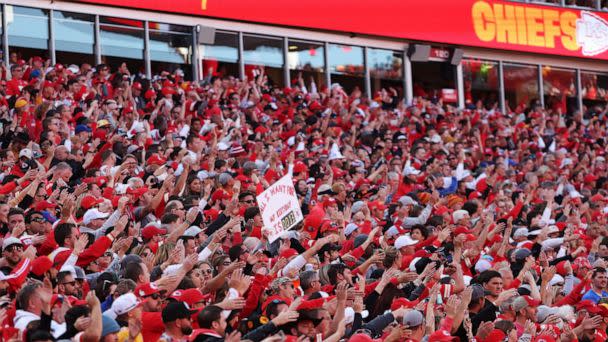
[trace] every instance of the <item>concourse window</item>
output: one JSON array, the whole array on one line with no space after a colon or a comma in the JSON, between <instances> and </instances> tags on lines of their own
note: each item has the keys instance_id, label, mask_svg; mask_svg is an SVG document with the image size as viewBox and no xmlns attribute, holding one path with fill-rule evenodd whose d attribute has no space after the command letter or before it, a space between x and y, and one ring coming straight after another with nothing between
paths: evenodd
<instances>
[{"instance_id":1,"label":"concourse window","mask_svg":"<svg viewBox=\"0 0 608 342\"><path fill-rule=\"evenodd\" d=\"M543 66L542 69L544 96L545 106L553 111L562 113L563 114L571 114L578 109L578 102L576 86L576 72L572 70L553 68L549 66Z\"/></svg>"},{"instance_id":2,"label":"concourse window","mask_svg":"<svg viewBox=\"0 0 608 342\"><path fill-rule=\"evenodd\" d=\"M288 62L290 77L293 85L297 80L299 75L301 75L309 92L313 81L316 86L319 90L325 83L324 45L320 43L294 40L289 39L288 48Z\"/></svg>"},{"instance_id":3,"label":"concourse window","mask_svg":"<svg viewBox=\"0 0 608 342\"><path fill-rule=\"evenodd\" d=\"M349 93L356 89L360 90L362 93L365 92L365 80L363 48L358 46L343 45L333 44L329 44L329 64L331 83L338 83Z\"/></svg>"},{"instance_id":4,"label":"concourse window","mask_svg":"<svg viewBox=\"0 0 608 342\"><path fill-rule=\"evenodd\" d=\"M440 47L431 47L430 55L427 61L412 61L411 66L412 70L413 92L414 96L423 98L434 101L441 99L446 103L456 104L458 100L456 95L456 66L451 64L451 56L453 52L446 48Z\"/></svg>"},{"instance_id":5,"label":"concourse window","mask_svg":"<svg viewBox=\"0 0 608 342\"><path fill-rule=\"evenodd\" d=\"M8 5L5 6L7 13L7 30L11 64L15 63L22 58L27 61L31 58L37 56L44 58L49 58L48 48L49 34L49 20L47 11L40 9Z\"/></svg>"},{"instance_id":6,"label":"concourse window","mask_svg":"<svg viewBox=\"0 0 608 342\"><path fill-rule=\"evenodd\" d=\"M465 99L465 104L469 107L474 107L478 108L483 107L488 108L492 108L499 103L499 81L498 62L473 59L462 59Z\"/></svg>"},{"instance_id":7,"label":"concourse window","mask_svg":"<svg viewBox=\"0 0 608 342\"><path fill-rule=\"evenodd\" d=\"M149 22L149 45L152 75L160 74L163 70L172 74L178 69L182 71L183 75L186 79L192 79L192 28L187 26Z\"/></svg>"},{"instance_id":8,"label":"concourse window","mask_svg":"<svg viewBox=\"0 0 608 342\"><path fill-rule=\"evenodd\" d=\"M93 65L95 61L94 46L94 16L85 14L57 11L53 11L54 34L56 55L57 62L67 65L74 64L79 66L86 62Z\"/></svg>"},{"instance_id":9,"label":"concourse window","mask_svg":"<svg viewBox=\"0 0 608 342\"><path fill-rule=\"evenodd\" d=\"M143 22L135 20L109 17L100 17L100 28L101 46L102 62L112 66L112 72L124 62L132 75L140 73L145 75L144 50L144 37Z\"/></svg>"},{"instance_id":10,"label":"concourse window","mask_svg":"<svg viewBox=\"0 0 608 342\"><path fill-rule=\"evenodd\" d=\"M534 66L515 64L511 64L505 63L503 68L504 74L505 100L510 110L514 111L519 108L520 109L530 107L531 103L539 103L538 67Z\"/></svg>"},{"instance_id":11,"label":"concourse window","mask_svg":"<svg viewBox=\"0 0 608 342\"><path fill-rule=\"evenodd\" d=\"M581 84L583 103L585 110L585 114L592 113L599 113L606 107L608 100L608 74L604 74L591 72L583 72L581 74Z\"/></svg>"},{"instance_id":12,"label":"concourse window","mask_svg":"<svg viewBox=\"0 0 608 342\"><path fill-rule=\"evenodd\" d=\"M259 77L260 68L264 68L264 77L267 77L269 84L280 87L284 87L283 67L284 63L283 52L283 40L280 38L252 35L243 35L243 55L245 66L245 75L250 80Z\"/></svg>"},{"instance_id":13,"label":"concourse window","mask_svg":"<svg viewBox=\"0 0 608 342\"><path fill-rule=\"evenodd\" d=\"M216 31L214 43L213 45L199 45L199 54L202 60L202 72L204 78L217 77L225 77L230 76L239 78L238 49L238 34L230 32Z\"/></svg>"},{"instance_id":14,"label":"concourse window","mask_svg":"<svg viewBox=\"0 0 608 342\"><path fill-rule=\"evenodd\" d=\"M384 89L388 91L391 88L395 89L398 93L399 98L403 96L403 53L389 50L369 48L368 51L368 62L370 73L372 95Z\"/></svg>"},{"instance_id":15,"label":"concourse window","mask_svg":"<svg viewBox=\"0 0 608 342\"><path fill-rule=\"evenodd\" d=\"M566 0L566 6L577 7L596 8L596 0Z\"/></svg>"}]
</instances>

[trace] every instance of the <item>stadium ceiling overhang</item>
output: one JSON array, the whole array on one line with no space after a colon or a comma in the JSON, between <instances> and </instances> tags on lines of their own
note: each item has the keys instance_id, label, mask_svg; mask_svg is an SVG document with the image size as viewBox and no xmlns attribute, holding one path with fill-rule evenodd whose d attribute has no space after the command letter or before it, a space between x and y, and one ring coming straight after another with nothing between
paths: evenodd
<instances>
[{"instance_id":1,"label":"stadium ceiling overhang","mask_svg":"<svg viewBox=\"0 0 608 342\"><path fill-rule=\"evenodd\" d=\"M344 32L458 45L604 60L608 60L608 13L503 1L473 0L429 0L425 1L409 0L385 0L371 2L367 0L314 0L277 2L273 0L183 0L175 1L153 0L70 0L109 6L134 8L146 10L287 26Z\"/></svg>"}]
</instances>

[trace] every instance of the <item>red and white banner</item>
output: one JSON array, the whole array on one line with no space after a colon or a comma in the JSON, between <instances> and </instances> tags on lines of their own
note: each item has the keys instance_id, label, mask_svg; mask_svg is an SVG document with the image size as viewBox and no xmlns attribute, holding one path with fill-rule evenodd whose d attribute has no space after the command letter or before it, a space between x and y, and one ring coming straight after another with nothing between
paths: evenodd
<instances>
[{"instance_id":1,"label":"red and white banner","mask_svg":"<svg viewBox=\"0 0 608 342\"><path fill-rule=\"evenodd\" d=\"M184 0L168 2L163 0L71 0L96 4L228 19L279 25L363 34L469 46L608 60L608 13L494 0L431 0L425 1L403 0L387 0L371 2L367 0L316 0L277 2L273 0Z\"/></svg>"}]
</instances>

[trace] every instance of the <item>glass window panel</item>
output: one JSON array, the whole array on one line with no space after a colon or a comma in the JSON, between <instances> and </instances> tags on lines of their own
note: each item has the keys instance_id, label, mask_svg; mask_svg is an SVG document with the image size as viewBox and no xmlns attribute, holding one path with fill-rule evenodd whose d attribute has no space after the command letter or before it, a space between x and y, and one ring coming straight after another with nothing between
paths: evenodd
<instances>
[{"instance_id":1,"label":"glass window panel","mask_svg":"<svg viewBox=\"0 0 608 342\"><path fill-rule=\"evenodd\" d=\"M238 52L238 33L224 32L218 31L215 35L214 45L199 45L199 54L202 60L202 69L204 77L215 76L223 77L224 76L239 77Z\"/></svg>"},{"instance_id":2,"label":"glass window panel","mask_svg":"<svg viewBox=\"0 0 608 342\"><path fill-rule=\"evenodd\" d=\"M157 74L163 71L173 72L178 69L183 70L185 79L191 79L192 35L191 33L184 33L185 29L180 25L176 25L153 23L149 23L149 28L156 28L150 30L150 54L152 70L152 74Z\"/></svg>"},{"instance_id":3,"label":"glass window panel","mask_svg":"<svg viewBox=\"0 0 608 342\"><path fill-rule=\"evenodd\" d=\"M347 92L351 92L356 88L363 92L365 89L364 80L364 63L363 48L358 46L343 45L333 44L329 44L329 49L328 54L330 75L332 83L339 83Z\"/></svg>"},{"instance_id":4,"label":"glass window panel","mask_svg":"<svg viewBox=\"0 0 608 342\"><path fill-rule=\"evenodd\" d=\"M173 24L161 23L153 22L149 22L148 24L150 30L167 31L175 33L179 33L190 34L192 33L192 27L190 26L181 25Z\"/></svg>"},{"instance_id":5,"label":"glass window panel","mask_svg":"<svg viewBox=\"0 0 608 342\"><path fill-rule=\"evenodd\" d=\"M599 110L597 109L605 108L608 100L608 74L604 74L591 72L581 72L581 84L583 103L586 109L586 112Z\"/></svg>"},{"instance_id":6,"label":"glass window panel","mask_svg":"<svg viewBox=\"0 0 608 342\"><path fill-rule=\"evenodd\" d=\"M288 49L288 64L290 72L290 77L293 85L297 82L299 77L301 77L306 87L310 88L313 81L318 90L325 82L325 72L324 49L324 44L315 42L310 42L293 40L289 40Z\"/></svg>"},{"instance_id":7,"label":"glass window panel","mask_svg":"<svg viewBox=\"0 0 608 342\"><path fill-rule=\"evenodd\" d=\"M0 61L4 61L4 47L3 49L4 40L2 39L0 39ZM4 33L3 20L0 20L0 38L3 33ZM2 8L0 5L0 19L2 15Z\"/></svg>"},{"instance_id":8,"label":"glass window panel","mask_svg":"<svg viewBox=\"0 0 608 342\"><path fill-rule=\"evenodd\" d=\"M131 73L145 72L144 57L144 37L143 22L119 18L105 17L100 17L100 32L102 61L114 67L122 63L126 63Z\"/></svg>"},{"instance_id":9,"label":"glass window panel","mask_svg":"<svg viewBox=\"0 0 608 342\"><path fill-rule=\"evenodd\" d=\"M256 69L263 66L267 77L270 84L281 87L284 85L283 68L283 40L279 38L249 35L243 35L243 55L244 59L246 76L250 79L254 78L257 72Z\"/></svg>"},{"instance_id":10,"label":"glass window panel","mask_svg":"<svg viewBox=\"0 0 608 342\"><path fill-rule=\"evenodd\" d=\"M15 54L15 59L28 59L34 56L44 57L48 58L48 49L49 29L48 14L45 10L33 8L6 5L8 38L11 55ZM13 63L13 58L10 59Z\"/></svg>"},{"instance_id":11,"label":"glass window panel","mask_svg":"<svg viewBox=\"0 0 608 342\"><path fill-rule=\"evenodd\" d=\"M68 65L73 64L79 65L83 63L93 64L95 59L94 54L94 17L90 15L58 11L54 11L53 16L55 37L56 60L60 63Z\"/></svg>"},{"instance_id":12,"label":"glass window panel","mask_svg":"<svg viewBox=\"0 0 608 342\"><path fill-rule=\"evenodd\" d=\"M392 88L398 91L399 97L403 97L403 53L389 50L368 48L368 64L369 66L372 92L375 93L384 89L388 90Z\"/></svg>"},{"instance_id":13,"label":"glass window panel","mask_svg":"<svg viewBox=\"0 0 608 342\"><path fill-rule=\"evenodd\" d=\"M543 80L543 87L545 106L555 111L571 114L578 109L578 103L576 85L576 73L574 70L558 69L547 66L543 66L542 70Z\"/></svg>"},{"instance_id":14,"label":"glass window panel","mask_svg":"<svg viewBox=\"0 0 608 342\"><path fill-rule=\"evenodd\" d=\"M595 8L596 6L596 0L566 0L566 6L578 7L582 7Z\"/></svg>"},{"instance_id":15,"label":"glass window panel","mask_svg":"<svg viewBox=\"0 0 608 342\"><path fill-rule=\"evenodd\" d=\"M438 62L431 61L427 62L412 62L412 75L414 96L429 99L441 99L442 91L444 89L456 90L456 72L456 67L448 62Z\"/></svg>"},{"instance_id":16,"label":"glass window panel","mask_svg":"<svg viewBox=\"0 0 608 342\"><path fill-rule=\"evenodd\" d=\"M505 63L503 68L504 74L505 100L511 110L516 110L517 107L524 108L529 107L531 103L537 103L539 98L538 72L538 68L534 66L511 64Z\"/></svg>"},{"instance_id":17,"label":"glass window panel","mask_svg":"<svg viewBox=\"0 0 608 342\"><path fill-rule=\"evenodd\" d=\"M466 59L462 61L464 82L465 100L466 105L477 107L484 106L491 109L495 104L499 102L499 80L498 63L491 61L472 59Z\"/></svg>"}]
</instances>

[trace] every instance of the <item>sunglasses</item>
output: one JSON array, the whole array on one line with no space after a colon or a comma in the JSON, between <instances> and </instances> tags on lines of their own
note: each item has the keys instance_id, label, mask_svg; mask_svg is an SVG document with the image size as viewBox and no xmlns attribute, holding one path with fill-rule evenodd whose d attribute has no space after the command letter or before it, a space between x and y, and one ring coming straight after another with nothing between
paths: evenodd
<instances>
[{"instance_id":1,"label":"sunglasses","mask_svg":"<svg viewBox=\"0 0 608 342\"><path fill-rule=\"evenodd\" d=\"M23 249L23 246L17 245L11 245L13 246L8 246L6 249L7 252L20 251L24 250Z\"/></svg>"},{"instance_id":2,"label":"sunglasses","mask_svg":"<svg viewBox=\"0 0 608 342\"><path fill-rule=\"evenodd\" d=\"M155 300L157 300L161 298L160 295L161 294L155 293L154 294L147 296L143 297L146 298L151 298Z\"/></svg>"},{"instance_id":3,"label":"sunglasses","mask_svg":"<svg viewBox=\"0 0 608 342\"><path fill-rule=\"evenodd\" d=\"M70 281L72 282L67 282L61 283L64 285L69 285L74 286L76 285L76 281Z\"/></svg>"},{"instance_id":4,"label":"sunglasses","mask_svg":"<svg viewBox=\"0 0 608 342\"><path fill-rule=\"evenodd\" d=\"M47 221L42 217L37 217L32 219L33 222L37 222L41 223Z\"/></svg>"}]
</instances>

